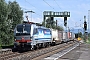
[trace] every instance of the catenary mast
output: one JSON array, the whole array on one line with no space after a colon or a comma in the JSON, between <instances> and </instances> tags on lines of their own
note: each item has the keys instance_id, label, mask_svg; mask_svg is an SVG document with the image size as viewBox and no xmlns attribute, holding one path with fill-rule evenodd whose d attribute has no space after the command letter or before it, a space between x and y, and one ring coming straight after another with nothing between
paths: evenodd
<instances>
[{"instance_id":1,"label":"catenary mast","mask_svg":"<svg viewBox=\"0 0 90 60\"><path fill-rule=\"evenodd\" d=\"M90 10L88 10L88 31L90 34Z\"/></svg>"}]
</instances>

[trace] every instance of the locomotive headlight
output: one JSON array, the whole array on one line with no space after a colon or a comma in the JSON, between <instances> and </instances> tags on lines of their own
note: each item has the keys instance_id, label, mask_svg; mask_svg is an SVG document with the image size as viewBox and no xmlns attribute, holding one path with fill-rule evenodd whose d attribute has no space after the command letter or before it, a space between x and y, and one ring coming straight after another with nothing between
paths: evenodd
<instances>
[{"instance_id":1,"label":"locomotive headlight","mask_svg":"<svg viewBox=\"0 0 90 60\"><path fill-rule=\"evenodd\" d=\"M16 41L16 39L13 40Z\"/></svg>"},{"instance_id":2,"label":"locomotive headlight","mask_svg":"<svg viewBox=\"0 0 90 60\"><path fill-rule=\"evenodd\" d=\"M16 37L14 37L14 41L16 41Z\"/></svg>"}]
</instances>

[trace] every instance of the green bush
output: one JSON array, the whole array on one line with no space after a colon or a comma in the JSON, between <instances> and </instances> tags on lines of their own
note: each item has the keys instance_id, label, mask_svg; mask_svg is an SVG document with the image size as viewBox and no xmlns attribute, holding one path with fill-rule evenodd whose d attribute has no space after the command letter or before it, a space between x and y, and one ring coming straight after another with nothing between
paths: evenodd
<instances>
[{"instance_id":1,"label":"green bush","mask_svg":"<svg viewBox=\"0 0 90 60\"><path fill-rule=\"evenodd\" d=\"M0 49L2 49L1 45L0 44Z\"/></svg>"},{"instance_id":2,"label":"green bush","mask_svg":"<svg viewBox=\"0 0 90 60\"><path fill-rule=\"evenodd\" d=\"M89 43L90 45L90 36L87 41L87 43Z\"/></svg>"}]
</instances>

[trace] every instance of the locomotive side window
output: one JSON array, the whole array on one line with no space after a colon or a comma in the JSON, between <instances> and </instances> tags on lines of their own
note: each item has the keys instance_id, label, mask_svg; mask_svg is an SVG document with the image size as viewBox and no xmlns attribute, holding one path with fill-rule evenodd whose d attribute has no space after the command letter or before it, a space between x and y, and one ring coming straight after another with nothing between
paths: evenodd
<instances>
[{"instance_id":1,"label":"locomotive side window","mask_svg":"<svg viewBox=\"0 0 90 60\"><path fill-rule=\"evenodd\" d=\"M38 32L37 28L34 28L33 35L37 33L38 33Z\"/></svg>"}]
</instances>

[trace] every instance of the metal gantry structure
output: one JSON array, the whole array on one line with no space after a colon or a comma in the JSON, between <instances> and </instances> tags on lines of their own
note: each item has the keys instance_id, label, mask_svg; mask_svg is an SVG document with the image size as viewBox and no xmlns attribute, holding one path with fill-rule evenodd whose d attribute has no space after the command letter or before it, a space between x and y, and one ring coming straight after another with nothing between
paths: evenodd
<instances>
[{"instance_id":1,"label":"metal gantry structure","mask_svg":"<svg viewBox=\"0 0 90 60\"><path fill-rule=\"evenodd\" d=\"M45 24L46 21L46 17L50 17L51 21L55 20L54 19L54 17L64 17L64 26L67 27L67 17L70 17L70 12L65 11L63 12L58 12L48 11L44 11L43 14L43 18L45 26L44 24L45 28L46 26L46 22Z\"/></svg>"}]
</instances>

